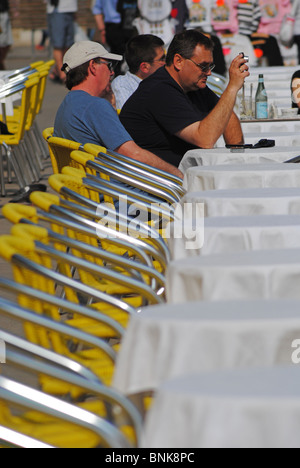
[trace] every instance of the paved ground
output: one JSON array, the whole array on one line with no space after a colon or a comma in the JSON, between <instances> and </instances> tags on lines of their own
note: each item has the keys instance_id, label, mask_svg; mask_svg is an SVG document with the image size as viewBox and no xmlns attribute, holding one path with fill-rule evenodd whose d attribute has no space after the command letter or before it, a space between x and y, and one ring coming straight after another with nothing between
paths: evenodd
<instances>
[{"instance_id":1,"label":"paved ground","mask_svg":"<svg viewBox=\"0 0 300 468\"><path fill-rule=\"evenodd\" d=\"M37 119L38 126L41 132L46 128L53 126L55 116L57 109L67 92L67 89L63 86L52 82L48 80L43 108ZM8 70L21 68L29 64L38 60L47 60L50 58L47 50L40 52L33 52L30 46L28 47L13 47L6 61L6 67ZM7 319L0 315L0 328L10 330L15 333L19 333L21 328L13 321ZM11 199L13 194L18 188L16 184L8 185L7 186L8 193L6 198L0 198L0 208ZM10 266L0 258L0 276L5 277L11 277ZM0 235L9 233L11 224L4 219L0 214ZM47 183L47 179L51 171L50 158L46 163L42 176L42 183ZM7 296L1 289L0 294L2 296Z\"/></svg>"}]
</instances>

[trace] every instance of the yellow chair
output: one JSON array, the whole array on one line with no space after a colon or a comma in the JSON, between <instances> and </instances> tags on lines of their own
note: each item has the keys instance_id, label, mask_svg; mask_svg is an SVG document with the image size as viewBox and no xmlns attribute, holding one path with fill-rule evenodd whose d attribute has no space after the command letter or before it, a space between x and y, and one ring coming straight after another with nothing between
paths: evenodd
<instances>
[{"instance_id":1,"label":"yellow chair","mask_svg":"<svg viewBox=\"0 0 300 468\"><path fill-rule=\"evenodd\" d=\"M141 417L134 405L114 388L105 386L93 373L78 363L34 344L0 329L0 337L6 344L6 365L1 375L11 374L20 383L26 381L34 383L35 388L49 394L53 395L62 400L67 400L75 406L89 411L109 422L126 436L132 445L136 446L141 432ZM0 313L9 317L14 320L21 317L25 320L34 316L34 320L39 324L39 316L26 309L20 307L11 301L0 299ZM23 418L24 422L45 423L49 422L49 417L40 415L35 410L24 414ZM60 328L66 328L63 323ZM0 424L4 422L0 417ZM20 375L19 369L23 370ZM54 393L52 391L55 384Z\"/></svg>"},{"instance_id":2,"label":"yellow chair","mask_svg":"<svg viewBox=\"0 0 300 468\"><path fill-rule=\"evenodd\" d=\"M104 383L110 384L112 378L116 353L105 341L69 325L69 329L64 331L65 336L55 331L60 324L61 317L57 315L57 309L51 308L48 313L56 314L56 320L51 320L52 332L48 332L45 328L33 326L27 321L24 325L25 335L29 341L56 352L81 363L92 370ZM61 284L65 294L74 296L77 291L99 298L103 299L104 295L99 293L91 288L87 287L61 273L56 272L51 257L43 252L39 252L33 240L12 236L1 236L0 240L1 248L1 253L11 264L15 280L17 282L54 295ZM30 298L29 307L41 315L40 301L36 302ZM21 295L19 299L24 305L28 305L29 298ZM79 337L83 333L85 337L83 342ZM70 330L69 337L65 334ZM66 264L60 264L62 269ZM77 343L83 343L83 347Z\"/></svg>"},{"instance_id":3,"label":"yellow chair","mask_svg":"<svg viewBox=\"0 0 300 468\"><path fill-rule=\"evenodd\" d=\"M62 198L68 201L77 203L79 207L83 205L89 208L94 212L93 217L97 222L97 228L96 232L100 235L101 230L105 231L105 226L103 226L103 218L108 221L112 220L114 228L110 235L108 231L101 244L104 249L109 248L108 243L118 246L117 241L121 239L125 239L128 245L140 245L148 257L149 265L154 264L150 257L156 260L161 266L161 271L163 272L169 259L169 249L157 230L142 221L128 217L127 210L118 212L112 207L108 207L104 204L94 202L90 192L94 191L106 193L120 199L120 193L108 189L103 186L99 187L99 182L91 183L90 179L87 180L81 177L67 176L63 174L49 176L49 183L52 189L56 191ZM135 209L146 210L146 216L149 211L156 216L159 221L161 216L166 223L173 219L171 211L164 207L149 204L125 193L125 202L134 203ZM82 223L86 222L83 218ZM120 233L118 227L120 224ZM71 212L68 216L72 216ZM118 253L122 254L122 250Z\"/></svg>"},{"instance_id":4,"label":"yellow chair","mask_svg":"<svg viewBox=\"0 0 300 468\"><path fill-rule=\"evenodd\" d=\"M58 399L25 385L0 376L0 424L4 427L10 429L16 433L22 434L44 443L50 447L65 448L128 448L133 447L119 429L109 422L84 409ZM27 416L29 410L31 417L35 417L36 421L32 421Z\"/></svg>"},{"instance_id":5,"label":"yellow chair","mask_svg":"<svg viewBox=\"0 0 300 468\"><path fill-rule=\"evenodd\" d=\"M71 161L70 155L72 151L77 150L81 147L81 143L75 142L71 140L66 139L52 136L54 130L51 126L43 131L43 136L48 145L52 166L54 174L59 174L65 166L69 166L73 164L74 168L78 166Z\"/></svg>"},{"instance_id":6,"label":"yellow chair","mask_svg":"<svg viewBox=\"0 0 300 468\"><path fill-rule=\"evenodd\" d=\"M182 188L183 180L176 176L134 159L113 151L106 149L104 152L102 147L94 144L88 143L84 145L84 151L85 151L96 158L98 157L106 159L110 161L114 161L131 168L133 167L142 174L146 174L151 177L162 182L169 183L174 187L179 189L179 193L181 193L180 188Z\"/></svg>"},{"instance_id":7,"label":"yellow chair","mask_svg":"<svg viewBox=\"0 0 300 468\"><path fill-rule=\"evenodd\" d=\"M136 308L151 302L161 300L156 297L156 292L160 291L160 298L163 297L165 278L154 269L141 263L136 259L124 258L102 249L98 242L98 235L96 231L88 230L73 223L72 224L61 217L48 216L45 212L38 211L34 208L16 204L9 204L3 207L3 215L13 223L26 223L35 221L35 225L43 224L43 230L34 228L23 224L19 226L19 234L25 236L36 238L52 245L61 252L72 252L74 257L68 257L74 264L72 272L74 276L75 270L76 257L87 261L84 268L80 268L80 262L77 271L81 282L107 294L112 295ZM101 328L89 320L72 320L72 325L81 327L101 336ZM127 314L118 313L118 320L124 327L127 323L128 318ZM45 222L48 218L51 230L45 228ZM34 198L40 198L37 192ZM90 270L87 268L91 262ZM72 301L76 300L69 296ZM71 277L71 268L69 273Z\"/></svg>"},{"instance_id":8,"label":"yellow chair","mask_svg":"<svg viewBox=\"0 0 300 468\"><path fill-rule=\"evenodd\" d=\"M17 128L12 124L12 135L0 135L0 143L5 153L9 167L12 167L16 176L18 183L21 189L35 180L35 172L33 168L34 163L31 158L31 155L28 155L24 149L24 137L26 124L28 115L31 111L32 99L32 95L36 92L39 82L39 77L31 77L24 83L14 86L8 91L0 91L0 98L10 97L21 91L22 92L20 117ZM0 170L1 192L2 196L6 195L5 185L4 170L3 156L1 151L0 160ZM8 128L10 131L10 126L8 122Z\"/></svg>"},{"instance_id":9,"label":"yellow chair","mask_svg":"<svg viewBox=\"0 0 300 468\"><path fill-rule=\"evenodd\" d=\"M20 225L21 234L26 235L34 235L35 231L24 224L33 223L37 226L42 226L46 231L46 222L48 221L47 233L43 233L53 245L57 249L61 251L70 252L75 256L86 260L93 263L101 268L105 268L123 275L128 279L138 280L151 287L155 291L161 290L164 286L165 278L154 269L143 263L136 257L132 259L128 256L126 258L107 251L102 248L99 239L98 232L92 230L91 228L85 229L77 223L72 223L65 217L63 217L64 210L60 210L59 216L48 215L48 213L35 208L14 203L5 205L2 211L3 215L14 224L18 224L23 223L23 229ZM129 293L132 305L134 296L131 286L126 284L122 285L113 280L108 279L99 281L94 276L79 269L79 274L82 275L81 279L84 284L88 284L110 295L116 295L125 300ZM51 203L52 211L55 207L55 202L59 202L58 198L50 194L39 194L38 192L33 195L32 200L37 202L41 206ZM136 307L140 305L138 301L134 301ZM80 221L79 216L76 221Z\"/></svg>"},{"instance_id":10,"label":"yellow chair","mask_svg":"<svg viewBox=\"0 0 300 468\"><path fill-rule=\"evenodd\" d=\"M87 167L92 174L93 175L105 175L109 178L110 182L115 181L124 184L128 187L133 189L137 189L153 197L153 203L163 201L171 205L178 202L181 197L173 187L161 181L155 179L145 173L143 174L139 173L136 169L127 167L120 163L116 162L112 162L104 158L93 158L87 153L80 151L73 151L71 155L72 160L84 167L87 173ZM135 191L132 195L135 195Z\"/></svg>"}]
</instances>

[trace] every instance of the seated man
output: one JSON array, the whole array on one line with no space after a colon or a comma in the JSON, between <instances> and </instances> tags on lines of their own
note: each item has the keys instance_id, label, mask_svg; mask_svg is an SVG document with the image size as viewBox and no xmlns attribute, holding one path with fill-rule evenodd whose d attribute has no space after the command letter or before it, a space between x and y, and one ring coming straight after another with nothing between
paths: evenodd
<instances>
[{"instance_id":1,"label":"seated man","mask_svg":"<svg viewBox=\"0 0 300 468\"><path fill-rule=\"evenodd\" d=\"M108 52L102 45L91 41L83 41L75 43L65 54L63 69L66 74L66 86L71 91L67 95L59 108L55 119L54 130L54 136L65 138L85 144L92 143L100 145L157 168L176 175L182 178L182 173L174 166L166 162L155 155L137 146L120 122L117 114L113 107L105 98L111 91L111 81L114 75L112 61L120 61L122 57Z\"/></svg>"},{"instance_id":2,"label":"seated man","mask_svg":"<svg viewBox=\"0 0 300 468\"><path fill-rule=\"evenodd\" d=\"M191 149L200 148L213 148L219 137L223 135L227 144L243 144L243 136L239 119L233 111L238 91L242 88L245 78L249 76L248 67L242 54L233 60L229 71L230 77L228 86L220 99L207 87L207 79L214 67L212 50L213 46L211 40L196 30L188 30L175 36L169 48L166 61L166 67L161 68L148 78L142 82L137 90L125 104L120 115L120 119L137 144L154 153L166 161L177 166L186 152Z\"/></svg>"},{"instance_id":3,"label":"seated man","mask_svg":"<svg viewBox=\"0 0 300 468\"><path fill-rule=\"evenodd\" d=\"M162 40L156 36L149 34L136 36L127 43L125 53L125 59L130 70L125 75L121 75L114 79L112 83L112 87L116 100L116 105L117 109L121 109L130 96L136 91L141 81L148 77L165 64L165 57L164 44Z\"/></svg>"}]
</instances>

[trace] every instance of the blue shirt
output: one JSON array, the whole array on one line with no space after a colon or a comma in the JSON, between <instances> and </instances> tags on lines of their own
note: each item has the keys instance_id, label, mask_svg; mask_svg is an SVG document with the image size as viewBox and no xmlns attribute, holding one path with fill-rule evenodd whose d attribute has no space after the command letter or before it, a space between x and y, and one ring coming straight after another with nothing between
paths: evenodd
<instances>
[{"instance_id":1,"label":"blue shirt","mask_svg":"<svg viewBox=\"0 0 300 468\"><path fill-rule=\"evenodd\" d=\"M58 110L55 120L54 129L54 136L71 140L82 144L91 143L103 146L114 151L127 141L132 141L132 139L121 123L116 112L109 102L104 99L92 96L84 91L79 90L68 93Z\"/></svg>"},{"instance_id":2,"label":"blue shirt","mask_svg":"<svg viewBox=\"0 0 300 468\"><path fill-rule=\"evenodd\" d=\"M95 4L92 11L94 15L102 14L104 17L105 23L115 23L119 24L121 21L121 17L120 13L117 12L117 6L118 0L96 0Z\"/></svg>"}]
</instances>

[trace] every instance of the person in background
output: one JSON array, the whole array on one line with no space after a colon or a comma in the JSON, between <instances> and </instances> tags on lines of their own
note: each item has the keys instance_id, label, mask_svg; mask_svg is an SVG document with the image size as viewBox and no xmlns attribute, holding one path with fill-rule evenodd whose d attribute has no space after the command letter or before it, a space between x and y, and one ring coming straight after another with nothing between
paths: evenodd
<instances>
[{"instance_id":1,"label":"person in background","mask_svg":"<svg viewBox=\"0 0 300 468\"><path fill-rule=\"evenodd\" d=\"M13 43L11 22L10 17L10 5L9 0L0 0L0 70L5 70L5 60L12 44ZM11 1L11 9L14 16L18 16L18 1Z\"/></svg>"},{"instance_id":2,"label":"person in background","mask_svg":"<svg viewBox=\"0 0 300 468\"><path fill-rule=\"evenodd\" d=\"M165 64L165 56L164 43L158 36L150 35L138 35L129 41L126 46L125 57L129 70L125 75L116 77L112 83L112 89L116 99L116 108L121 109L130 96L135 92L142 80L143 80L155 72L159 68Z\"/></svg>"},{"instance_id":3,"label":"person in background","mask_svg":"<svg viewBox=\"0 0 300 468\"><path fill-rule=\"evenodd\" d=\"M182 158L187 151L198 148L213 148L218 139L223 135L226 143L231 144L242 144L244 139L239 119L233 111L238 93L244 83L245 78L250 75L246 61L241 54L234 59L229 70L229 83L220 99L207 87L207 79L214 68L213 57L213 44L211 40L201 33L195 30L188 30L175 36L169 47L166 60L166 66L161 68L141 83L137 90L125 104L121 112L120 117L122 123L138 145L152 152L169 163L178 167Z\"/></svg>"},{"instance_id":4,"label":"person in background","mask_svg":"<svg viewBox=\"0 0 300 468\"><path fill-rule=\"evenodd\" d=\"M300 69L293 74L291 81L291 85L292 103L292 108L298 108L298 114L300 114Z\"/></svg>"},{"instance_id":5,"label":"person in background","mask_svg":"<svg viewBox=\"0 0 300 468\"><path fill-rule=\"evenodd\" d=\"M261 5L259 0L249 0L246 2L238 2L237 7L237 15L239 26L239 33L242 35L248 36L251 41L253 46L256 51L256 56L261 51L268 61L268 66L282 66L284 65L282 57L276 38L268 34L265 34L258 32L262 18L265 18L265 7L262 13Z\"/></svg>"},{"instance_id":6,"label":"person in background","mask_svg":"<svg viewBox=\"0 0 300 468\"><path fill-rule=\"evenodd\" d=\"M134 25L134 20L138 15L138 11L137 0L118 0L117 6L117 10L121 16L121 25L124 43L126 44L130 39L138 34L137 28Z\"/></svg>"},{"instance_id":7,"label":"person in background","mask_svg":"<svg viewBox=\"0 0 300 468\"><path fill-rule=\"evenodd\" d=\"M294 42L297 46L298 50L298 62L300 65L300 2L298 2L298 4L295 15L294 34ZM291 0L291 4L293 4L293 3L298 0Z\"/></svg>"},{"instance_id":8,"label":"person in background","mask_svg":"<svg viewBox=\"0 0 300 468\"><path fill-rule=\"evenodd\" d=\"M48 31L47 29L44 29L41 31L42 35L41 40L39 44L35 46L36 50L43 50L45 49L45 45L47 40L49 36Z\"/></svg>"},{"instance_id":9,"label":"person in background","mask_svg":"<svg viewBox=\"0 0 300 468\"><path fill-rule=\"evenodd\" d=\"M187 21L189 18L189 12L187 7L186 0L172 0L172 10L171 14L172 18L176 21L176 34L180 33L185 29L185 25Z\"/></svg>"},{"instance_id":10,"label":"person in background","mask_svg":"<svg viewBox=\"0 0 300 468\"><path fill-rule=\"evenodd\" d=\"M123 38L121 24L121 14L117 10L117 6L118 0L96 0L92 12L93 12L97 28L99 35L99 40L104 46L108 46L111 52L117 54L123 54L124 50Z\"/></svg>"},{"instance_id":11,"label":"person in background","mask_svg":"<svg viewBox=\"0 0 300 468\"><path fill-rule=\"evenodd\" d=\"M77 0L47 0L47 13L48 31L51 44L53 48L53 57L55 61L55 66L49 75L50 79L59 83L64 83L65 79L65 75L62 71L63 57L68 48L71 47L74 42L75 27L74 29L75 15L78 8L78 4Z\"/></svg>"},{"instance_id":12,"label":"person in background","mask_svg":"<svg viewBox=\"0 0 300 468\"><path fill-rule=\"evenodd\" d=\"M65 98L59 108L54 122L54 136L76 141L82 144L91 143L100 145L157 168L182 177L182 173L177 168L138 146L122 125L115 110L105 97L110 93L111 83L114 76L113 65L118 61L122 60L122 56L110 53L99 43L91 41L82 41L74 44L66 53L63 60L63 69L66 74L66 86L70 91Z\"/></svg>"}]
</instances>

